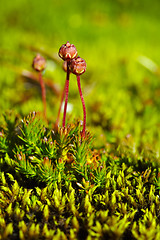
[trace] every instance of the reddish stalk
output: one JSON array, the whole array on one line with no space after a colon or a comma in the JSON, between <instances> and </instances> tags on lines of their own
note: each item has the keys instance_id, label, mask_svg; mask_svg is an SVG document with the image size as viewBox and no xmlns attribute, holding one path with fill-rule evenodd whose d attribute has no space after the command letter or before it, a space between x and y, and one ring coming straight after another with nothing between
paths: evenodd
<instances>
[{"instance_id":1,"label":"reddish stalk","mask_svg":"<svg viewBox=\"0 0 160 240\"><path fill-rule=\"evenodd\" d=\"M43 115L45 120L47 121L46 112L46 93L45 86L42 76L42 72L46 67L46 60L39 54L37 54L35 58L33 60L32 66L38 73L39 71L39 81L41 88L41 92L43 104Z\"/></svg>"},{"instance_id":2,"label":"reddish stalk","mask_svg":"<svg viewBox=\"0 0 160 240\"><path fill-rule=\"evenodd\" d=\"M67 60L67 74L65 86L65 94L64 92L65 96L65 103L64 108L63 121L62 126L65 127L66 118L66 114L68 101L69 86L69 72L70 74L69 67L69 63Z\"/></svg>"},{"instance_id":3,"label":"reddish stalk","mask_svg":"<svg viewBox=\"0 0 160 240\"><path fill-rule=\"evenodd\" d=\"M58 112L57 119L55 124L55 128L57 128L59 124L60 115L62 106L64 100L66 87L66 83L65 81L65 85L62 93L60 105Z\"/></svg>"},{"instance_id":4,"label":"reddish stalk","mask_svg":"<svg viewBox=\"0 0 160 240\"><path fill-rule=\"evenodd\" d=\"M42 74L43 73L39 72L39 80L41 88L42 99L43 103L43 111L44 119L46 120L47 119L46 116L46 93L45 86L44 82L42 78Z\"/></svg>"},{"instance_id":5,"label":"reddish stalk","mask_svg":"<svg viewBox=\"0 0 160 240\"><path fill-rule=\"evenodd\" d=\"M86 138L85 137L86 125L86 110L85 103L82 92L80 81L80 77L81 76L77 75L77 82L79 91L82 104L83 108L83 114L84 118L83 119L83 124L82 137Z\"/></svg>"}]
</instances>

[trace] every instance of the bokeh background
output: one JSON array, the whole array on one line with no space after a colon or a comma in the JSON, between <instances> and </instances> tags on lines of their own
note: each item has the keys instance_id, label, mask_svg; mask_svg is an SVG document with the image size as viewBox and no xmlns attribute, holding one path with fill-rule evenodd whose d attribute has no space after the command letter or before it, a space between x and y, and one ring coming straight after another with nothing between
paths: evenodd
<instances>
[{"instance_id":1,"label":"bokeh background","mask_svg":"<svg viewBox=\"0 0 160 240\"><path fill-rule=\"evenodd\" d=\"M5 111L12 110L24 117L31 111L43 111L39 84L33 78L32 61L37 52L41 53L47 60L47 68L44 75L47 86L47 114L49 123L55 123L59 106L61 93L65 82L65 74L62 68L62 61L58 57L58 51L61 45L69 41L75 45L80 56L87 61L87 71L81 78L82 87L87 108L87 128L91 130L96 140L94 144L98 148L114 143L129 144L133 151L140 150L147 148L159 155L160 125L160 33L160 0L140 0L72 0L68 1L62 0L16 0L12 1L6 0L0 0L0 106L1 118ZM74 121L75 118L82 119L82 109L75 76L71 76L70 82L68 122Z\"/></svg>"}]
</instances>

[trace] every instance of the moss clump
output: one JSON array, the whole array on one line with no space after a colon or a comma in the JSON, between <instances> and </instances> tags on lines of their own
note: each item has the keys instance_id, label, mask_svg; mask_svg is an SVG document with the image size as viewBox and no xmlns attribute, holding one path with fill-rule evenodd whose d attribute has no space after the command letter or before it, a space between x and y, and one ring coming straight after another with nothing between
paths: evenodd
<instances>
[{"instance_id":1,"label":"moss clump","mask_svg":"<svg viewBox=\"0 0 160 240\"><path fill-rule=\"evenodd\" d=\"M81 141L80 126L78 122L69 126L65 129L59 128L57 132L45 127L43 122L36 113L32 113L23 120L17 120L13 114L8 115L3 123L1 128L0 145L0 153L1 157L0 166L0 239L101 239L160 239L160 209L158 167L152 159L139 159L129 153L124 154L125 149L118 148L117 153L114 148L114 156L112 151L92 149L92 136L88 133L85 140ZM12 128L12 132L7 130Z\"/></svg>"},{"instance_id":2,"label":"moss clump","mask_svg":"<svg viewBox=\"0 0 160 240\"><path fill-rule=\"evenodd\" d=\"M63 187L60 183L55 183L54 188L48 186L42 189L38 187L32 189L28 189L18 185L17 180L15 180L11 174L7 174L1 173L1 196L0 205L1 209L0 214L0 233L1 239L89 239L159 239L159 224L160 202L159 197L156 193L154 185L150 184L146 186L141 177L135 177L134 184L131 184L130 175L131 169L124 174L126 167L124 163L120 174L124 176L124 183L119 182L119 178L115 179L110 170L106 177L107 182L102 192L94 191L92 187L87 191L82 191L71 183L66 183ZM125 183L126 187L122 187Z\"/></svg>"}]
</instances>

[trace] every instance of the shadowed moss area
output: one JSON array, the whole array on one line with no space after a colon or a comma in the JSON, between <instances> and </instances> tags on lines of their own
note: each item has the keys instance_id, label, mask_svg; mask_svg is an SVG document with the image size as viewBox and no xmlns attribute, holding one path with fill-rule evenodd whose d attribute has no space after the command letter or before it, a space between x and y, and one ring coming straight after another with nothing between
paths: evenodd
<instances>
[{"instance_id":1,"label":"shadowed moss area","mask_svg":"<svg viewBox=\"0 0 160 240\"><path fill-rule=\"evenodd\" d=\"M83 0L79 1L49 0L42 1L22 0L7 1L1 0L0 5L0 161L0 239L4 240L51 239L84 239L88 240L109 239L120 240L124 239L151 240L160 240L160 109L160 41L159 0L123 0ZM78 53L87 63L86 71L81 78L82 89L87 111L87 125L86 138L81 137L83 113L75 75L70 74L69 101L66 122L66 129L62 128L62 111L60 115L60 123L58 128L55 127L58 111L65 82L66 74L62 69L63 62L58 56L59 48L68 41L75 45ZM32 69L32 63L34 58L38 53L46 59L46 68L42 75L46 88L46 101L47 105L46 122L43 118L43 103L41 97L41 89L37 72Z\"/></svg>"}]
</instances>

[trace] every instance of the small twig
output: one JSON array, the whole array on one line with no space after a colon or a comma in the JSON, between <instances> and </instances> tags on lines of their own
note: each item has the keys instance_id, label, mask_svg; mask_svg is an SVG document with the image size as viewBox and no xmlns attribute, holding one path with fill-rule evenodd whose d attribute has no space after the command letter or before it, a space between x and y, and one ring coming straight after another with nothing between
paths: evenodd
<instances>
[{"instance_id":1,"label":"small twig","mask_svg":"<svg viewBox=\"0 0 160 240\"><path fill-rule=\"evenodd\" d=\"M51 89L52 89L52 91L57 95L55 96L59 96L61 91L60 92L60 87L56 84L52 81L54 80L44 78L45 85ZM30 79L34 81L39 82L39 76L38 78L37 74L35 74L27 70L23 70L19 73L24 77Z\"/></svg>"}]
</instances>

